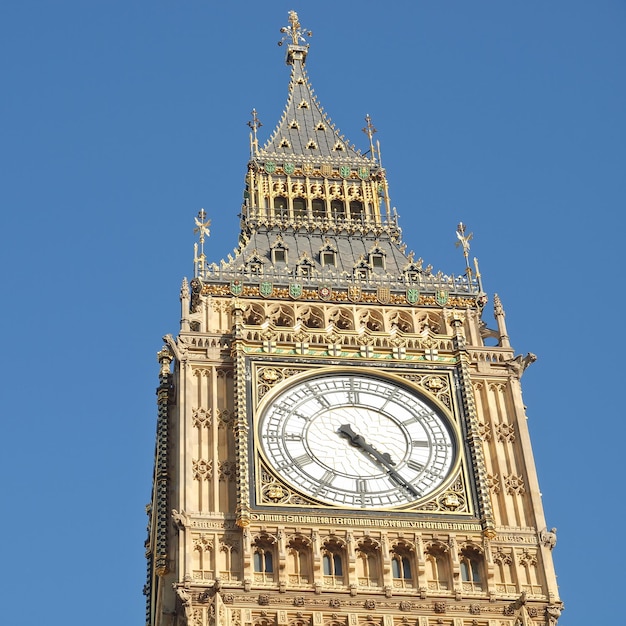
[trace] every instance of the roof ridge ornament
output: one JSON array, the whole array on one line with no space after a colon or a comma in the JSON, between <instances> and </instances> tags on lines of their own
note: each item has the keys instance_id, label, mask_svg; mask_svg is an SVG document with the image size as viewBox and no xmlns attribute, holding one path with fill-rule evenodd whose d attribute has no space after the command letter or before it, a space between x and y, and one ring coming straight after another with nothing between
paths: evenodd
<instances>
[{"instance_id":1,"label":"roof ridge ornament","mask_svg":"<svg viewBox=\"0 0 626 626\"><path fill-rule=\"evenodd\" d=\"M294 60L300 60L304 65L309 45L306 41L306 37L312 37L312 31L303 29L299 21L297 13L293 10L288 12L289 26L283 26L280 30L284 35L278 43L279 46L282 46L286 40L291 40L288 46L286 60L287 65L293 65Z\"/></svg>"}]
</instances>

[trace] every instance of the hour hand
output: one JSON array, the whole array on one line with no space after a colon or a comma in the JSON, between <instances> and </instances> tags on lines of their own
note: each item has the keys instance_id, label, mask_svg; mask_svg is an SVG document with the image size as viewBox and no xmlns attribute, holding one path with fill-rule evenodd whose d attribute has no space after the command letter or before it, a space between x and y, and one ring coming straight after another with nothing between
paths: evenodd
<instances>
[{"instance_id":1,"label":"hour hand","mask_svg":"<svg viewBox=\"0 0 626 626\"><path fill-rule=\"evenodd\" d=\"M389 453L385 452L383 453L379 452L376 448L368 443L363 436L355 432L349 424L345 424L340 426L337 432L342 436L350 440L350 444L361 449L372 457L377 461L389 469L395 464L392 460Z\"/></svg>"}]
</instances>

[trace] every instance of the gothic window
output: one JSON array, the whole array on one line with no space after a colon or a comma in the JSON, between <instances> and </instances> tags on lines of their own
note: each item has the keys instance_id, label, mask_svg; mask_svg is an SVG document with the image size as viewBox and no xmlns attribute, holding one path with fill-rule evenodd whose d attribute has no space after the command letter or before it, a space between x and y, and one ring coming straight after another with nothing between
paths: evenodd
<instances>
[{"instance_id":1,"label":"gothic window","mask_svg":"<svg viewBox=\"0 0 626 626\"><path fill-rule=\"evenodd\" d=\"M435 543L427 548L425 557L426 563L426 573L428 588L432 590L447 590L451 588L450 561L447 547L443 544Z\"/></svg>"},{"instance_id":2,"label":"gothic window","mask_svg":"<svg viewBox=\"0 0 626 626\"><path fill-rule=\"evenodd\" d=\"M271 551L260 548L256 548L254 552L254 571L258 573L273 573L273 556Z\"/></svg>"},{"instance_id":3,"label":"gothic window","mask_svg":"<svg viewBox=\"0 0 626 626\"><path fill-rule=\"evenodd\" d=\"M350 311L346 309L335 309L329 316L330 321L340 330L354 330L354 324L352 315Z\"/></svg>"},{"instance_id":4,"label":"gothic window","mask_svg":"<svg viewBox=\"0 0 626 626\"><path fill-rule=\"evenodd\" d=\"M365 326L370 330L376 332L380 332L384 330L384 320L382 315L380 312L373 310L366 310L361 314L360 319L360 323Z\"/></svg>"},{"instance_id":5,"label":"gothic window","mask_svg":"<svg viewBox=\"0 0 626 626\"><path fill-rule=\"evenodd\" d=\"M345 206L343 201L338 199L331 200L331 211L333 218L337 219L345 217Z\"/></svg>"},{"instance_id":6,"label":"gothic window","mask_svg":"<svg viewBox=\"0 0 626 626\"><path fill-rule=\"evenodd\" d=\"M323 570L325 576L342 577L343 575L343 566L342 559L340 554L336 553L326 552L323 557Z\"/></svg>"},{"instance_id":7,"label":"gothic window","mask_svg":"<svg viewBox=\"0 0 626 626\"><path fill-rule=\"evenodd\" d=\"M308 109L309 107L309 105L307 101L306 100L302 100L298 106L298 108L304 109Z\"/></svg>"},{"instance_id":8,"label":"gothic window","mask_svg":"<svg viewBox=\"0 0 626 626\"><path fill-rule=\"evenodd\" d=\"M411 580L412 578L412 573L410 561L408 557L398 555L394 555L391 562L392 568L392 575L394 579Z\"/></svg>"},{"instance_id":9,"label":"gothic window","mask_svg":"<svg viewBox=\"0 0 626 626\"><path fill-rule=\"evenodd\" d=\"M325 129L325 125L321 121L316 125L315 130L320 131L324 131Z\"/></svg>"},{"instance_id":10,"label":"gothic window","mask_svg":"<svg viewBox=\"0 0 626 626\"><path fill-rule=\"evenodd\" d=\"M349 205L351 219L356 220L362 220L363 216L363 202L352 200Z\"/></svg>"},{"instance_id":11,"label":"gothic window","mask_svg":"<svg viewBox=\"0 0 626 626\"><path fill-rule=\"evenodd\" d=\"M287 547L287 552L289 568L289 582L292 584L306 584L310 582L311 578L311 554L310 541L306 538L301 536L297 536L291 539Z\"/></svg>"},{"instance_id":12,"label":"gothic window","mask_svg":"<svg viewBox=\"0 0 626 626\"><path fill-rule=\"evenodd\" d=\"M283 196L276 196L274 199L274 216L284 218L288 217L288 209L287 198Z\"/></svg>"},{"instance_id":13,"label":"gothic window","mask_svg":"<svg viewBox=\"0 0 626 626\"><path fill-rule=\"evenodd\" d=\"M463 549L460 554L460 568L462 584L465 590L482 590L482 578L481 574L482 560L482 556L476 548L470 546Z\"/></svg>"},{"instance_id":14,"label":"gothic window","mask_svg":"<svg viewBox=\"0 0 626 626\"><path fill-rule=\"evenodd\" d=\"M283 139L280 144L280 147L283 148L289 148L291 147L289 142L287 139Z\"/></svg>"},{"instance_id":15,"label":"gothic window","mask_svg":"<svg viewBox=\"0 0 626 626\"><path fill-rule=\"evenodd\" d=\"M313 217L320 218L325 217L326 213L326 204L324 200L319 198L312 199L312 209Z\"/></svg>"},{"instance_id":16,"label":"gothic window","mask_svg":"<svg viewBox=\"0 0 626 626\"><path fill-rule=\"evenodd\" d=\"M299 124L298 123L295 119L291 121L289 127L292 129L297 129L299 128Z\"/></svg>"},{"instance_id":17,"label":"gothic window","mask_svg":"<svg viewBox=\"0 0 626 626\"><path fill-rule=\"evenodd\" d=\"M274 554L276 539L270 535L262 534L253 542L253 565L255 582L270 582L274 581Z\"/></svg>"},{"instance_id":18,"label":"gothic window","mask_svg":"<svg viewBox=\"0 0 626 626\"><path fill-rule=\"evenodd\" d=\"M265 318L265 314L263 308L258 305L252 304L244 312L244 323L248 325L258 325L262 324Z\"/></svg>"},{"instance_id":19,"label":"gothic window","mask_svg":"<svg viewBox=\"0 0 626 626\"><path fill-rule=\"evenodd\" d=\"M358 544L356 566L359 586L380 586L380 556L379 543L368 537L363 541Z\"/></svg>"},{"instance_id":20,"label":"gothic window","mask_svg":"<svg viewBox=\"0 0 626 626\"><path fill-rule=\"evenodd\" d=\"M337 151L343 151L344 148L342 144L338 141L333 147L332 150Z\"/></svg>"},{"instance_id":21,"label":"gothic window","mask_svg":"<svg viewBox=\"0 0 626 626\"><path fill-rule=\"evenodd\" d=\"M324 318L323 313L320 309L313 307L308 307L300 312L299 318L302 322L307 328L322 328L324 324Z\"/></svg>"},{"instance_id":22,"label":"gothic window","mask_svg":"<svg viewBox=\"0 0 626 626\"><path fill-rule=\"evenodd\" d=\"M303 197L298 197L293 199L293 203L294 217L301 219L306 217L307 210L306 207L306 201Z\"/></svg>"},{"instance_id":23,"label":"gothic window","mask_svg":"<svg viewBox=\"0 0 626 626\"><path fill-rule=\"evenodd\" d=\"M274 325L280 327L289 327L293 326L293 311L288 307L278 306L271 309L269 317Z\"/></svg>"},{"instance_id":24,"label":"gothic window","mask_svg":"<svg viewBox=\"0 0 626 626\"><path fill-rule=\"evenodd\" d=\"M331 538L324 543L322 553L322 567L325 584L329 585L344 584L344 546L342 541L337 539Z\"/></svg>"},{"instance_id":25,"label":"gothic window","mask_svg":"<svg viewBox=\"0 0 626 626\"><path fill-rule=\"evenodd\" d=\"M317 145L314 140L310 140L307 144L307 149L313 149L311 150L317 149L318 146Z\"/></svg>"}]
</instances>

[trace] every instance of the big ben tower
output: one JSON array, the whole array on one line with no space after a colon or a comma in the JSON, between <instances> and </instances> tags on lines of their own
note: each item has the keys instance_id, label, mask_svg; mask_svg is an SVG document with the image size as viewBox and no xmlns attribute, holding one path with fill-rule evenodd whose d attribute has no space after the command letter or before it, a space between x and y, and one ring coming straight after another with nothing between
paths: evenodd
<instances>
[{"instance_id":1,"label":"big ben tower","mask_svg":"<svg viewBox=\"0 0 626 626\"><path fill-rule=\"evenodd\" d=\"M557 624L561 609L551 553L557 537L545 522L522 399L520 377L535 356L517 356L510 344L501 300L484 292L476 260L470 262L470 235L461 223L456 233L465 261L459 276L435 271L419 255L407 251L390 198L371 119L365 118L366 152L360 153L338 130L315 97L305 69L309 37L293 11L283 32L290 77L287 102L277 127L263 145L257 135L260 123L254 111L238 246L227 259L213 263L205 257L210 223L204 210L197 215L194 278L181 284L181 331L159 351L160 375L154 479L149 514L147 604L146 626L545 626ZM486 312L492 302L495 322L483 322Z\"/></svg>"}]
</instances>

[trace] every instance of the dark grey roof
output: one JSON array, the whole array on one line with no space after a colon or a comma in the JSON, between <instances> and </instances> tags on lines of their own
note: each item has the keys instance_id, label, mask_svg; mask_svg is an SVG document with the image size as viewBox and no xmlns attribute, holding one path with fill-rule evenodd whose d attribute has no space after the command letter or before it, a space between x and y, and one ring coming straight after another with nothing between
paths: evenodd
<instances>
[{"instance_id":1,"label":"dark grey roof","mask_svg":"<svg viewBox=\"0 0 626 626\"><path fill-rule=\"evenodd\" d=\"M302 61L296 59L292 65L288 99L279 123L267 142L259 151L258 157L262 159L290 156L302 156L330 158L334 161L371 164L371 160L364 156L341 135L325 112L315 96Z\"/></svg>"}]
</instances>

